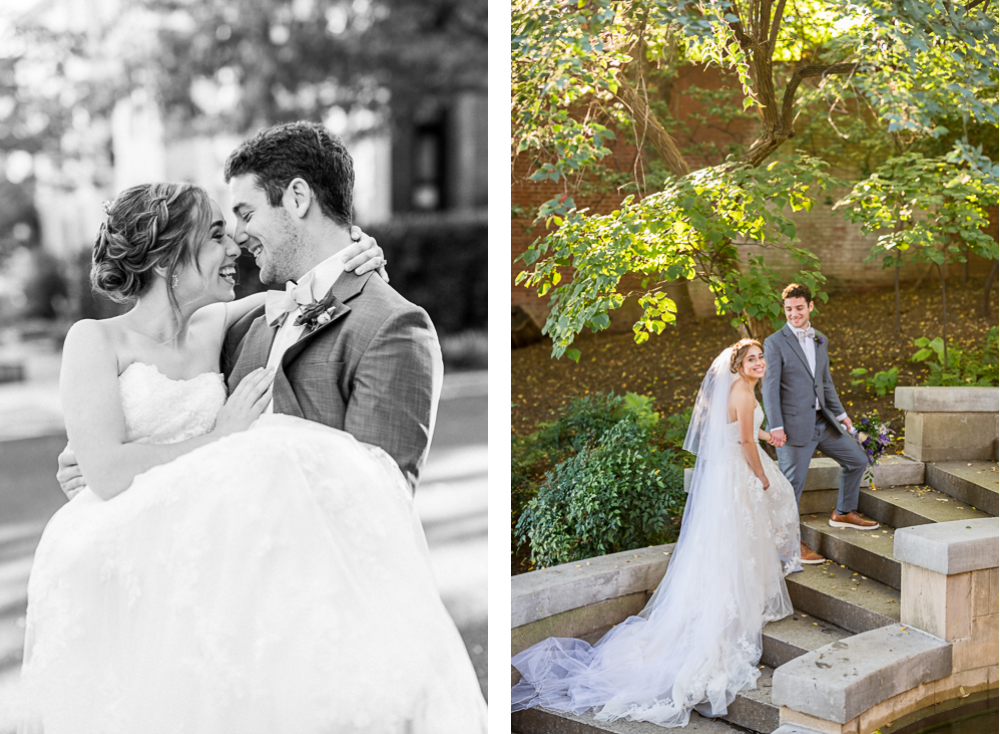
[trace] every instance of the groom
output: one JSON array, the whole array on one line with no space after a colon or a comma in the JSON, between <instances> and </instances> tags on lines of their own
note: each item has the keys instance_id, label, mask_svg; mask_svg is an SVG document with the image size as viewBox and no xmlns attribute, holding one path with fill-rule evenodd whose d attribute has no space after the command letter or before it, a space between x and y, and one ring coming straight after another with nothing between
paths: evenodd
<instances>
[{"instance_id":1,"label":"groom","mask_svg":"<svg viewBox=\"0 0 1000 734\"><path fill-rule=\"evenodd\" d=\"M425 311L407 301L372 271L359 276L347 271L340 257L352 243L353 162L342 142L317 123L297 122L270 127L244 142L229 156L225 168L237 220L235 241L254 256L264 284L286 284L285 291L268 291L266 303L232 326L223 345L222 364L230 393L254 368L275 366L272 403L265 410L305 418L351 433L359 441L378 446L393 458L412 491L417 485L431 439L443 378L443 363L436 333ZM58 482L70 498L84 483L69 445L59 457Z\"/></svg>"},{"instance_id":2,"label":"groom","mask_svg":"<svg viewBox=\"0 0 1000 734\"><path fill-rule=\"evenodd\" d=\"M810 289L805 285L791 284L782 293L784 311L787 323L763 342L767 367L762 386L763 399L772 443L776 448L780 469L793 487L797 501L801 499L811 458L816 449L842 467L837 502L830 519L830 526L865 530L877 528L878 523L862 519L856 511L861 483L867 463L866 453L846 431L853 426L841 404L831 377L827 338L809 324L814 305ZM802 564L818 564L825 560L802 542L801 547Z\"/></svg>"},{"instance_id":3,"label":"groom","mask_svg":"<svg viewBox=\"0 0 1000 734\"><path fill-rule=\"evenodd\" d=\"M407 301L372 272L359 276L345 272L338 254L350 245L354 176L352 159L339 139L317 123L298 122L270 127L242 143L229 157L224 168L236 217L235 241L254 256L265 284L286 284L286 291L269 291L266 305L252 312L229 330L223 352L223 368L231 392L250 371L266 365L276 367L272 405L265 410L297 416L347 431L360 441L383 448L395 461L412 489L416 487L429 445L443 378L442 356L436 333L425 311Z\"/></svg>"}]
</instances>

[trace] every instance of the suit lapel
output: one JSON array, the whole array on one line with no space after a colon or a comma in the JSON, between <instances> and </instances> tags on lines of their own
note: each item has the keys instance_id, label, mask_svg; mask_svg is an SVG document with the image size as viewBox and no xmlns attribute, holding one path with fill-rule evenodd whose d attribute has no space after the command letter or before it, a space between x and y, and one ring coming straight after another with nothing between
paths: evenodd
<instances>
[{"instance_id":1,"label":"suit lapel","mask_svg":"<svg viewBox=\"0 0 1000 734\"><path fill-rule=\"evenodd\" d=\"M292 345L287 349L282 359L283 370L322 332L329 329L351 312L351 308L345 304L360 294L368 280L375 273L371 272L361 276L346 272L340 274L328 293L333 295L333 310L330 314L331 318L327 323L319 325L310 332L306 332Z\"/></svg>"},{"instance_id":2,"label":"suit lapel","mask_svg":"<svg viewBox=\"0 0 1000 734\"><path fill-rule=\"evenodd\" d=\"M821 375L825 374L825 370L821 369L821 359L828 359L828 354L826 351L826 339L824 338L821 343L816 343L816 373L814 377L816 386L819 388L819 392L822 393ZM816 336L820 336L818 332Z\"/></svg>"},{"instance_id":3,"label":"suit lapel","mask_svg":"<svg viewBox=\"0 0 1000 734\"><path fill-rule=\"evenodd\" d=\"M782 334L789 344L792 350L800 359L807 372L813 376L815 382L815 375L812 375L809 368L808 361L804 353L803 349L795 335L790 332L790 330L783 327L782 330Z\"/></svg>"},{"instance_id":4,"label":"suit lapel","mask_svg":"<svg viewBox=\"0 0 1000 734\"><path fill-rule=\"evenodd\" d=\"M267 365L271 347L278 328L268 326L265 315L261 315L253 322L244 339L244 344L236 366L234 366L233 373L241 380L250 370ZM229 386L234 389L235 384Z\"/></svg>"}]
</instances>

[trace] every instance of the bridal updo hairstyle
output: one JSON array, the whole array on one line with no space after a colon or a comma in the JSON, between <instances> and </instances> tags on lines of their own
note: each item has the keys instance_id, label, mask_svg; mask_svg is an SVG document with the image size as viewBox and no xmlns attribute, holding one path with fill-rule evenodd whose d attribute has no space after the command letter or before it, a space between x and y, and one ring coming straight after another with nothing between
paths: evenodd
<instances>
[{"instance_id":1,"label":"bridal updo hairstyle","mask_svg":"<svg viewBox=\"0 0 1000 734\"><path fill-rule=\"evenodd\" d=\"M106 204L106 219L101 225L93 247L91 281L94 290L119 303L130 303L147 291L153 281L155 268L162 268L169 287L179 264L196 261L198 233L207 233L211 223L211 206L209 196L204 189L189 183L155 183L135 186L125 190L111 202ZM172 289L168 287L168 296L176 309L177 305Z\"/></svg>"},{"instance_id":2,"label":"bridal updo hairstyle","mask_svg":"<svg viewBox=\"0 0 1000 734\"><path fill-rule=\"evenodd\" d=\"M732 352L730 364L731 373L740 375L742 367L744 361L750 348L754 346L759 347L763 352L763 347L759 341L751 338L743 338L731 346Z\"/></svg>"}]
</instances>

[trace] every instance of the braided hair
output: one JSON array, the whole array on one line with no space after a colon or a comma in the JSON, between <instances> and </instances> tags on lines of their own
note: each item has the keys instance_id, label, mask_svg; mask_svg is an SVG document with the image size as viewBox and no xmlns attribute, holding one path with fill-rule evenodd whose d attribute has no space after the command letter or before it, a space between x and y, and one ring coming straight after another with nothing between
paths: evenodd
<instances>
[{"instance_id":1,"label":"braided hair","mask_svg":"<svg viewBox=\"0 0 1000 734\"><path fill-rule=\"evenodd\" d=\"M105 205L106 219L101 225L94 244L92 256L91 283L94 290L119 303L132 303L149 288L153 281L155 268L163 268L169 286L179 265L196 261L198 233L207 234L211 221L211 206L207 191L197 186L186 183L156 183L133 186ZM168 287L168 295L174 308L178 308L173 289Z\"/></svg>"}]
</instances>

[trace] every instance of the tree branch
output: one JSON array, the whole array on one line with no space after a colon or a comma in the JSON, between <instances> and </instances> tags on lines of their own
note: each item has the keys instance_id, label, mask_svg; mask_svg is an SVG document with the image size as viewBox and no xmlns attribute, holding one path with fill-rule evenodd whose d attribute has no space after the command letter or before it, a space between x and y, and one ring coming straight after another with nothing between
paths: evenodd
<instances>
[{"instance_id":1,"label":"tree branch","mask_svg":"<svg viewBox=\"0 0 1000 734\"><path fill-rule=\"evenodd\" d=\"M775 115L772 122L770 111L766 105L764 109L765 122L762 134L750 147L744 155L743 160L753 166L759 165L786 140L793 136L793 112L795 95L798 87L804 79L817 76L852 74L860 67L860 63L842 63L831 65L809 65L800 67L795 70L784 91L780 118ZM762 97L764 92L762 84Z\"/></svg>"},{"instance_id":2,"label":"tree branch","mask_svg":"<svg viewBox=\"0 0 1000 734\"><path fill-rule=\"evenodd\" d=\"M841 63L832 65L810 65L797 68L794 72L785 89L782 105L782 126L790 132L794 99L798 87L804 79L817 76L825 77L831 75L851 75L860 67L860 63Z\"/></svg>"},{"instance_id":3,"label":"tree branch","mask_svg":"<svg viewBox=\"0 0 1000 734\"><path fill-rule=\"evenodd\" d=\"M674 175L680 177L689 173L690 169L680 152L674 140L653 114L644 95L637 92L623 75L619 73L618 77L619 87L617 97L631 109L633 118L639 122L643 130L644 135L647 134L654 147Z\"/></svg>"},{"instance_id":4,"label":"tree branch","mask_svg":"<svg viewBox=\"0 0 1000 734\"><path fill-rule=\"evenodd\" d=\"M785 3L786 0L779 0L771 25L771 28L768 40L769 49L772 49L772 54L775 46L781 19L782 20Z\"/></svg>"}]
</instances>

